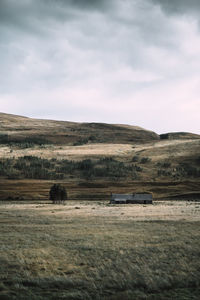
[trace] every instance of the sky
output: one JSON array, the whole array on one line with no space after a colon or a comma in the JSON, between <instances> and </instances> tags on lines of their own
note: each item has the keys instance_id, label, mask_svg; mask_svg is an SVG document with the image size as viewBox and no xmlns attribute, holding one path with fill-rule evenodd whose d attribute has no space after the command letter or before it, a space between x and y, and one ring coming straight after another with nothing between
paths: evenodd
<instances>
[{"instance_id":1,"label":"sky","mask_svg":"<svg viewBox=\"0 0 200 300\"><path fill-rule=\"evenodd\" d=\"M16 114L31 117L82 122L100 122L135 125L161 133L175 131L200 132L200 0L59 0L0 0L0 112Z\"/></svg>"}]
</instances>

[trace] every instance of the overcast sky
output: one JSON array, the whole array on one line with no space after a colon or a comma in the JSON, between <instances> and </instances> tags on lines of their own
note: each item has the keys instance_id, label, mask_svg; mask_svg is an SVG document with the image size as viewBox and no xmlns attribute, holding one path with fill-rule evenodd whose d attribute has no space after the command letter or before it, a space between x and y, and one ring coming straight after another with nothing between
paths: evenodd
<instances>
[{"instance_id":1,"label":"overcast sky","mask_svg":"<svg viewBox=\"0 0 200 300\"><path fill-rule=\"evenodd\" d=\"M0 112L24 115L31 117L86 122L122 123L136 125L161 133L173 131L188 131L200 134L200 1L195 0L19 0L0 0Z\"/></svg>"}]
</instances>

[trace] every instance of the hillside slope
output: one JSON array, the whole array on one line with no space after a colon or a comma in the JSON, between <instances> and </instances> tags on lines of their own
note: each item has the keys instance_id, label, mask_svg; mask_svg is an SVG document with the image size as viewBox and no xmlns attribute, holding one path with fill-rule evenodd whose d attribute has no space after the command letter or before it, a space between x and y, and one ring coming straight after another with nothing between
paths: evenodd
<instances>
[{"instance_id":1,"label":"hillside slope","mask_svg":"<svg viewBox=\"0 0 200 300\"><path fill-rule=\"evenodd\" d=\"M166 139L170 140L175 139L175 140L186 139L199 139L200 137L200 135L187 132L172 132L168 133L162 134L161 133L160 138L166 140Z\"/></svg>"},{"instance_id":2,"label":"hillside slope","mask_svg":"<svg viewBox=\"0 0 200 300\"><path fill-rule=\"evenodd\" d=\"M4 114L0 114L0 199L28 199L36 198L43 199L47 198L49 188L53 182L60 182L65 185L70 193L70 197L74 199L108 199L111 192L121 193L148 191L153 193L155 198L186 198L200 198L200 135L172 133L173 138L160 139L156 133L137 127L125 125L116 125L96 123L79 123L45 120L40 120Z\"/></svg>"},{"instance_id":3,"label":"hillside slope","mask_svg":"<svg viewBox=\"0 0 200 300\"><path fill-rule=\"evenodd\" d=\"M79 123L63 121L43 120L24 117L0 113L0 139L6 143L9 142L17 142L24 141L37 143L38 142L58 144L75 145L85 144L94 142L97 143L138 143L142 143L155 140L155 141L160 139L159 135L151 131L146 130L140 127L134 126L113 124L95 123Z\"/></svg>"}]
</instances>

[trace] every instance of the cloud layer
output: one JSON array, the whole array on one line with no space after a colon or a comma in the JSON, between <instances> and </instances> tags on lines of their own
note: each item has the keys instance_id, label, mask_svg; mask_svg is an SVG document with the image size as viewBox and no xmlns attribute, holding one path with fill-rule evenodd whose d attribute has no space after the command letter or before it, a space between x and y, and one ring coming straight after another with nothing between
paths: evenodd
<instances>
[{"instance_id":1,"label":"cloud layer","mask_svg":"<svg viewBox=\"0 0 200 300\"><path fill-rule=\"evenodd\" d=\"M200 111L200 78L199 74L200 66L200 33L198 9L200 1L189 1L135 0L95 0L72 0L68 1L60 0L0 0L0 65L1 69L0 78L0 111L30 116L78 121L91 121L115 123L125 123L142 126L157 132L180 131L189 131L200 133L198 118Z\"/></svg>"}]
</instances>

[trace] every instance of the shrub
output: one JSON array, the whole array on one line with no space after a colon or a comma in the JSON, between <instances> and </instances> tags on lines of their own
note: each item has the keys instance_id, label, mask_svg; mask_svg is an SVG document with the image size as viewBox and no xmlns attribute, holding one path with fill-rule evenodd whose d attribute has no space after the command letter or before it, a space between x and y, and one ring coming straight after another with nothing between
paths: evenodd
<instances>
[{"instance_id":1,"label":"shrub","mask_svg":"<svg viewBox=\"0 0 200 300\"><path fill-rule=\"evenodd\" d=\"M169 139L169 134L161 134L160 137L160 139Z\"/></svg>"},{"instance_id":2,"label":"shrub","mask_svg":"<svg viewBox=\"0 0 200 300\"><path fill-rule=\"evenodd\" d=\"M200 169L191 165L186 163L182 163L181 166L186 174L188 175L186 176L196 177L200 177Z\"/></svg>"},{"instance_id":3,"label":"shrub","mask_svg":"<svg viewBox=\"0 0 200 300\"><path fill-rule=\"evenodd\" d=\"M88 143L88 138L83 138L79 140L73 143L75 144L72 145L77 146L83 145Z\"/></svg>"},{"instance_id":4,"label":"shrub","mask_svg":"<svg viewBox=\"0 0 200 300\"><path fill-rule=\"evenodd\" d=\"M138 162L139 158L138 156L133 156L132 161L133 162Z\"/></svg>"},{"instance_id":5,"label":"shrub","mask_svg":"<svg viewBox=\"0 0 200 300\"><path fill-rule=\"evenodd\" d=\"M160 169L157 171L157 175L160 176L171 176L172 174L173 173L169 170L166 170Z\"/></svg>"},{"instance_id":6,"label":"shrub","mask_svg":"<svg viewBox=\"0 0 200 300\"><path fill-rule=\"evenodd\" d=\"M133 166L136 172L142 172L143 170L141 167L135 164L134 166Z\"/></svg>"},{"instance_id":7,"label":"shrub","mask_svg":"<svg viewBox=\"0 0 200 300\"><path fill-rule=\"evenodd\" d=\"M60 185L61 184L54 184L51 188L49 192L49 195L50 201L51 199L54 204L57 203L63 203L66 199L67 201L67 193L65 187Z\"/></svg>"},{"instance_id":8,"label":"shrub","mask_svg":"<svg viewBox=\"0 0 200 300\"><path fill-rule=\"evenodd\" d=\"M0 134L0 144L7 144L9 140L9 138L7 134Z\"/></svg>"},{"instance_id":9,"label":"shrub","mask_svg":"<svg viewBox=\"0 0 200 300\"><path fill-rule=\"evenodd\" d=\"M25 148L34 147L34 145L41 145L50 144L50 142L44 138L42 137L27 137L22 140L19 138L11 138L13 137L6 134L0 134L0 144L6 144L12 146L21 148Z\"/></svg>"},{"instance_id":10,"label":"shrub","mask_svg":"<svg viewBox=\"0 0 200 300\"><path fill-rule=\"evenodd\" d=\"M141 159L141 163L144 164L151 161L152 160L148 157L144 157Z\"/></svg>"},{"instance_id":11,"label":"shrub","mask_svg":"<svg viewBox=\"0 0 200 300\"><path fill-rule=\"evenodd\" d=\"M156 164L158 167L165 168L170 168L171 167L171 163L169 162L159 162Z\"/></svg>"},{"instance_id":12,"label":"shrub","mask_svg":"<svg viewBox=\"0 0 200 300\"><path fill-rule=\"evenodd\" d=\"M91 141L92 142L97 140L96 136L92 135L89 136L89 141Z\"/></svg>"}]
</instances>

